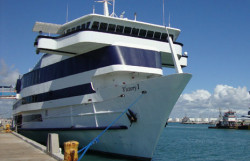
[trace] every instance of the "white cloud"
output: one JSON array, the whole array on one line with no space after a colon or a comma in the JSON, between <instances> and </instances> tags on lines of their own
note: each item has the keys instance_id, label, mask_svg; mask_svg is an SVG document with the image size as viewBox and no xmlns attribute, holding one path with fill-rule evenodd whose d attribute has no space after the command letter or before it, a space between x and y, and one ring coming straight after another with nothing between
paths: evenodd
<instances>
[{"instance_id":1,"label":"white cloud","mask_svg":"<svg viewBox=\"0 0 250 161\"><path fill-rule=\"evenodd\" d=\"M214 94L212 98L212 103L215 105L230 108L230 107L239 108L246 107L250 106L250 96L248 92L246 87L242 87L234 88L230 86L224 85L217 85L214 91Z\"/></svg>"},{"instance_id":2,"label":"white cloud","mask_svg":"<svg viewBox=\"0 0 250 161\"><path fill-rule=\"evenodd\" d=\"M204 90L197 90L193 92L190 94L182 94L172 112L170 117L184 117L185 115L189 117L217 117L219 112L219 108L221 108L221 110L225 111L229 109L236 111L236 112L239 116L247 113L248 109L250 105L250 95L246 87L241 87L235 88L231 86L225 85L217 85L214 90L214 93L210 94L208 91Z\"/></svg>"},{"instance_id":3,"label":"white cloud","mask_svg":"<svg viewBox=\"0 0 250 161\"><path fill-rule=\"evenodd\" d=\"M15 69L14 65L13 65L9 67L8 66L3 59L0 59L0 86L3 85L9 86L10 85L15 85L16 81L20 74L17 69Z\"/></svg>"},{"instance_id":4,"label":"white cloud","mask_svg":"<svg viewBox=\"0 0 250 161\"><path fill-rule=\"evenodd\" d=\"M208 91L204 90L198 90L190 94L186 94L182 95L180 99L178 100L180 101L184 103L184 102L190 106L194 107L194 108L202 106L206 106L210 103L208 102L211 96L211 95Z\"/></svg>"}]
</instances>

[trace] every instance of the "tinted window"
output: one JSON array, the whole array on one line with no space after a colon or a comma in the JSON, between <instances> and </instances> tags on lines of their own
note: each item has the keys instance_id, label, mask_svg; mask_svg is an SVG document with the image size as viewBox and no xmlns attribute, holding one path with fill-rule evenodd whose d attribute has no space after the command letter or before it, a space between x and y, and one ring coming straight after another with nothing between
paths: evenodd
<instances>
[{"instance_id":1,"label":"tinted window","mask_svg":"<svg viewBox=\"0 0 250 161\"><path fill-rule=\"evenodd\" d=\"M139 35L140 36L145 37L146 35L146 30L141 29Z\"/></svg>"},{"instance_id":2,"label":"tinted window","mask_svg":"<svg viewBox=\"0 0 250 161\"><path fill-rule=\"evenodd\" d=\"M148 38L152 38L154 33L153 31L149 31L148 30L147 35Z\"/></svg>"},{"instance_id":3,"label":"tinted window","mask_svg":"<svg viewBox=\"0 0 250 161\"><path fill-rule=\"evenodd\" d=\"M166 33L162 33L161 38L161 40L166 40L167 38L167 34Z\"/></svg>"},{"instance_id":4,"label":"tinted window","mask_svg":"<svg viewBox=\"0 0 250 161\"><path fill-rule=\"evenodd\" d=\"M83 23L81 26L81 29L85 29L86 27L85 23L84 25Z\"/></svg>"},{"instance_id":5,"label":"tinted window","mask_svg":"<svg viewBox=\"0 0 250 161\"><path fill-rule=\"evenodd\" d=\"M79 31L81 27L80 25L76 27L76 31Z\"/></svg>"},{"instance_id":6,"label":"tinted window","mask_svg":"<svg viewBox=\"0 0 250 161\"><path fill-rule=\"evenodd\" d=\"M104 31L108 30L107 29L108 24L106 23L101 23L100 26L100 30Z\"/></svg>"},{"instance_id":7,"label":"tinted window","mask_svg":"<svg viewBox=\"0 0 250 161\"><path fill-rule=\"evenodd\" d=\"M123 32L124 26L117 25L116 30L116 32L121 33Z\"/></svg>"},{"instance_id":8,"label":"tinted window","mask_svg":"<svg viewBox=\"0 0 250 161\"><path fill-rule=\"evenodd\" d=\"M130 34L131 32L131 27L125 27L124 32L126 34Z\"/></svg>"},{"instance_id":9,"label":"tinted window","mask_svg":"<svg viewBox=\"0 0 250 161\"><path fill-rule=\"evenodd\" d=\"M132 30L132 35L138 36L139 30L140 29L134 28Z\"/></svg>"},{"instance_id":10,"label":"tinted window","mask_svg":"<svg viewBox=\"0 0 250 161\"><path fill-rule=\"evenodd\" d=\"M156 39L160 39L161 33L159 32L155 32L154 37Z\"/></svg>"},{"instance_id":11,"label":"tinted window","mask_svg":"<svg viewBox=\"0 0 250 161\"><path fill-rule=\"evenodd\" d=\"M90 23L91 22L87 22L86 29L89 29Z\"/></svg>"},{"instance_id":12,"label":"tinted window","mask_svg":"<svg viewBox=\"0 0 250 161\"><path fill-rule=\"evenodd\" d=\"M68 33L72 30L69 29L67 29L67 33Z\"/></svg>"},{"instance_id":13,"label":"tinted window","mask_svg":"<svg viewBox=\"0 0 250 161\"><path fill-rule=\"evenodd\" d=\"M116 27L117 26L113 24L109 24L108 29L109 32L114 32Z\"/></svg>"},{"instance_id":14,"label":"tinted window","mask_svg":"<svg viewBox=\"0 0 250 161\"><path fill-rule=\"evenodd\" d=\"M98 30L99 26L99 22L95 21L94 23L93 21L92 28L92 29L97 30Z\"/></svg>"},{"instance_id":15,"label":"tinted window","mask_svg":"<svg viewBox=\"0 0 250 161\"><path fill-rule=\"evenodd\" d=\"M23 121L26 122L41 122L42 120L42 115L40 114L35 114L31 115L23 116Z\"/></svg>"},{"instance_id":16,"label":"tinted window","mask_svg":"<svg viewBox=\"0 0 250 161\"><path fill-rule=\"evenodd\" d=\"M72 30L72 32L76 30L74 26L71 30Z\"/></svg>"}]
</instances>

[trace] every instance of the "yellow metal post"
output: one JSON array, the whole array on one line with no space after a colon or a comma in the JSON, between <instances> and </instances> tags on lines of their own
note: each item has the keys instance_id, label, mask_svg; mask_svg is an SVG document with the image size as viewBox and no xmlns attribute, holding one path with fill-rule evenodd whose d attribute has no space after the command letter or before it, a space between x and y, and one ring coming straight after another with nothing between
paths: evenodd
<instances>
[{"instance_id":1,"label":"yellow metal post","mask_svg":"<svg viewBox=\"0 0 250 161\"><path fill-rule=\"evenodd\" d=\"M67 141L69 142L65 142L64 145L64 161L77 161L78 159L78 147L79 143L76 141Z\"/></svg>"},{"instance_id":2,"label":"yellow metal post","mask_svg":"<svg viewBox=\"0 0 250 161\"><path fill-rule=\"evenodd\" d=\"M6 124L6 133L7 133L11 132L10 128L10 124Z\"/></svg>"}]
</instances>

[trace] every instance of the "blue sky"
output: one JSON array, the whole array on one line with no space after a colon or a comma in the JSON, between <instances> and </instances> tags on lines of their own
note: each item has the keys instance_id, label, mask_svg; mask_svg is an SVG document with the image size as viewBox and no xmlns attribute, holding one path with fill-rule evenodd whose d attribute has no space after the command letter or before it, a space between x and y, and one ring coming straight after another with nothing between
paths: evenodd
<instances>
[{"instance_id":1,"label":"blue sky","mask_svg":"<svg viewBox=\"0 0 250 161\"><path fill-rule=\"evenodd\" d=\"M213 96L218 85L230 86L234 89L241 89L246 88L246 92L250 90L250 60L250 0L244 0L165 0L165 14L166 22L168 25L169 13L171 18L171 27L180 28L182 32L179 37L178 41L184 44L183 51L188 51L189 56L188 63L188 67L184 69L184 72L192 73L193 77L183 94L191 94L199 90L203 90L209 92ZM76 0L72 1L66 0L0 0L0 59L3 65L8 68L8 72L16 72L23 74L35 65L41 55L36 55L33 44L37 34L32 32L33 24L38 21L62 24L66 22L66 6L69 5L69 21L92 12L93 4L97 13L103 13L103 8L102 4L93 2L95 0ZM116 0L116 7L115 11L118 16L125 10L125 17L132 19L135 11L137 14L137 20L158 24L163 24L162 11L162 0ZM112 8L110 5L110 13Z\"/></svg>"}]
</instances>

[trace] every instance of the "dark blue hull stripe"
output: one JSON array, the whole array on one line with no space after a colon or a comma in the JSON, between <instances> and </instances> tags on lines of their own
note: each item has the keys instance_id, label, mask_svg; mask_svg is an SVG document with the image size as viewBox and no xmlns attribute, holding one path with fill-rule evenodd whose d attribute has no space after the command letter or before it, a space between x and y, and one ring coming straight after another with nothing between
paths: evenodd
<instances>
[{"instance_id":1,"label":"dark blue hull stripe","mask_svg":"<svg viewBox=\"0 0 250 161\"><path fill-rule=\"evenodd\" d=\"M76 131L91 130L103 130L107 128L107 126L103 126L99 127L79 127L63 128L18 128L18 131L21 131L19 132L24 131L54 131L52 132L57 131ZM124 125L120 126L112 126L108 129L110 130L113 130L128 129L128 127Z\"/></svg>"},{"instance_id":2,"label":"dark blue hull stripe","mask_svg":"<svg viewBox=\"0 0 250 161\"><path fill-rule=\"evenodd\" d=\"M77 55L77 53L68 52L57 50L48 49L42 48L40 48L36 51L39 52L41 50L49 52L54 52L67 54L72 55Z\"/></svg>"},{"instance_id":3,"label":"dark blue hull stripe","mask_svg":"<svg viewBox=\"0 0 250 161\"><path fill-rule=\"evenodd\" d=\"M113 153L109 152L105 152L97 150L90 149L89 148L88 153L91 153L95 155L106 155L108 158L113 157L112 159L113 160L114 160L113 158L117 158L117 160L123 159L121 160L127 159L133 161L152 161L152 158L141 157L128 155L122 154Z\"/></svg>"},{"instance_id":4,"label":"dark blue hull stripe","mask_svg":"<svg viewBox=\"0 0 250 161\"><path fill-rule=\"evenodd\" d=\"M13 109L15 109L19 106L23 104L27 104L32 103L41 102L53 100L65 98L70 97L78 96L88 94L95 93L95 92L92 88L90 83L86 84L71 87L58 90L52 91L47 92L35 95L27 96L28 97L23 97L22 100L18 101L13 107Z\"/></svg>"},{"instance_id":5,"label":"dark blue hull stripe","mask_svg":"<svg viewBox=\"0 0 250 161\"><path fill-rule=\"evenodd\" d=\"M75 74L92 70L112 65L128 65L144 67L157 68L161 68L161 56L159 52L148 50L116 46L110 46L99 49L86 53L67 59L45 67L41 68L39 63L34 70L28 73L24 74L21 83L21 88L23 88L42 83L56 79L68 76Z\"/></svg>"}]
</instances>

